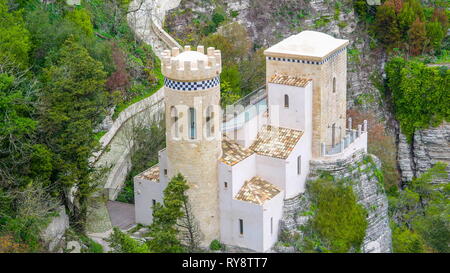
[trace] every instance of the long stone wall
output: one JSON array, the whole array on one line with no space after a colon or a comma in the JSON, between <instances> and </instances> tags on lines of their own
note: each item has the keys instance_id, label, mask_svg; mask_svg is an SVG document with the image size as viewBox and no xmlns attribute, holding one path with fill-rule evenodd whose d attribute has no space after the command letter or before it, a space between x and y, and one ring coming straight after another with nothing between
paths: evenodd
<instances>
[{"instance_id":1,"label":"long stone wall","mask_svg":"<svg viewBox=\"0 0 450 273\"><path fill-rule=\"evenodd\" d=\"M118 116L107 133L100 138L100 143L102 147L101 151L93 154L91 161L96 161L102 154L107 146L122 127L124 123L137 114L148 108L161 102L164 98L164 86L152 95L142 100L131 105L122 111Z\"/></svg>"}]
</instances>

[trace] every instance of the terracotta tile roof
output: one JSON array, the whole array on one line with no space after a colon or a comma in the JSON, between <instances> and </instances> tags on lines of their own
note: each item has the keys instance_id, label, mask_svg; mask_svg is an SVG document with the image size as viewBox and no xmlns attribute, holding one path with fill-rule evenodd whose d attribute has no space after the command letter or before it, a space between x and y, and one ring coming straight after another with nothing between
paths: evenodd
<instances>
[{"instance_id":1,"label":"terracotta tile roof","mask_svg":"<svg viewBox=\"0 0 450 273\"><path fill-rule=\"evenodd\" d=\"M298 77L285 75L281 74L275 74L269 79L269 83L283 84L286 85L302 87L305 87L310 80L311 82L311 79L302 78Z\"/></svg>"},{"instance_id":2,"label":"terracotta tile roof","mask_svg":"<svg viewBox=\"0 0 450 273\"><path fill-rule=\"evenodd\" d=\"M286 159L292 151L296 144L300 139L303 133L302 131L268 125L264 125L258 133L257 137L255 141L249 148L258 154L266 156L279 158Z\"/></svg>"},{"instance_id":3,"label":"terracotta tile roof","mask_svg":"<svg viewBox=\"0 0 450 273\"><path fill-rule=\"evenodd\" d=\"M246 149L230 139L224 138L222 140L222 149L223 153L222 156L221 161L228 165L232 166L239 162L243 160L252 154L253 154L253 151L249 149Z\"/></svg>"},{"instance_id":4,"label":"terracotta tile roof","mask_svg":"<svg viewBox=\"0 0 450 273\"><path fill-rule=\"evenodd\" d=\"M159 172L160 172L159 168L159 164L157 164L146 170L137 176L140 178L155 182L159 182Z\"/></svg>"},{"instance_id":5,"label":"terracotta tile roof","mask_svg":"<svg viewBox=\"0 0 450 273\"><path fill-rule=\"evenodd\" d=\"M235 197L235 199L248 202L254 203L260 205L264 204L265 201L271 199L282 191L272 184L264 180L258 176L254 176L251 180L245 182L240 190Z\"/></svg>"}]
</instances>

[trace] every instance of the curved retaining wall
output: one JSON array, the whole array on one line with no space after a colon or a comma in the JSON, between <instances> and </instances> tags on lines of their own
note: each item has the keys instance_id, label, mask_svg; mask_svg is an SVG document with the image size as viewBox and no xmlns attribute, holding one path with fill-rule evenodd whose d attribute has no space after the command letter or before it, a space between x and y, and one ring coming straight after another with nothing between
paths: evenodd
<instances>
[{"instance_id":1,"label":"curved retaining wall","mask_svg":"<svg viewBox=\"0 0 450 273\"><path fill-rule=\"evenodd\" d=\"M124 123L137 114L150 107L156 104L164 99L164 86L152 95L142 100L131 105L125 109L119 114L117 118L113 123L112 127L109 129L107 133L100 138L100 143L102 147L101 151L94 153L92 159L91 157L91 162L95 162L102 154L104 149L111 141L123 125Z\"/></svg>"}]
</instances>

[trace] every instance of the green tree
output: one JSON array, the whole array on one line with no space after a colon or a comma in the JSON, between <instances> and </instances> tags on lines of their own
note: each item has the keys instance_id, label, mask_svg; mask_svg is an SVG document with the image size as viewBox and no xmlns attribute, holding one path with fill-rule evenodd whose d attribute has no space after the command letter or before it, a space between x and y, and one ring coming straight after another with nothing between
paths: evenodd
<instances>
[{"instance_id":1,"label":"green tree","mask_svg":"<svg viewBox=\"0 0 450 273\"><path fill-rule=\"evenodd\" d=\"M393 252L398 253L420 253L424 252L424 244L422 238L416 233L404 227L403 228L399 227L394 227L392 235Z\"/></svg>"},{"instance_id":2,"label":"green tree","mask_svg":"<svg viewBox=\"0 0 450 273\"><path fill-rule=\"evenodd\" d=\"M107 240L110 244L113 253L150 253L147 244L139 242L120 230L119 228L113 226L113 232Z\"/></svg>"},{"instance_id":3,"label":"green tree","mask_svg":"<svg viewBox=\"0 0 450 273\"><path fill-rule=\"evenodd\" d=\"M433 67L429 67L422 63L415 61L406 61L399 56L390 60L386 66L387 81L388 91L392 98L395 116L399 121L402 132L407 136L410 142L416 129L428 128L430 126L437 126L445 120L449 120L450 116L450 109L446 106L450 104L450 94L448 91L450 87L450 70L444 67L440 68Z\"/></svg>"},{"instance_id":4,"label":"green tree","mask_svg":"<svg viewBox=\"0 0 450 273\"><path fill-rule=\"evenodd\" d=\"M450 237L450 221L449 217L450 209L450 200L449 202L450 187L448 181L448 174L446 171L446 164L438 162L431 168L418 177L413 179L397 196L390 196L390 213L397 223L393 227L393 241L394 251L399 252L420 252L427 250L445 253L449 251Z\"/></svg>"},{"instance_id":5,"label":"green tree","mask_svg":"<svg viewBox=\"0 0 450 273\"><path fill-rule=\"evenodd\" d=\"M317 233L324 246L331 252L348 252L352 249L358 251L361 246L365 235L365 231L368 224L366 218L367 211L362 206L357 203L356 197L351 186L346 185L344 181L335 181L331 176L325 176L308 184L308 191L311 197L313 205L315 208L315 213L311 221L311 226L315 233Z\"/></svg>"},{"instance_id":6,"label":"green tree","mask_svg":"<svg viewBox=\"0 0 450 273\"><path fill-rule=\"evenodd\" d=\"M3 63L7 59L10 61L14 62L22 68L28 67L28 56L31 46L28 30L25 27L21 11L15 11L9 12L6 1L0 1L0 59Z\"/></svg>"},{"instance_id":7,"label":"green tree","mask_svg":"<svg viewBox=\"0 0 450 273\"><path fill-rule=\"evenodd\" d=\"M57 62L44 70L43 83L43 91L40 99L42 104L40 114L41 130L45 139L55 156L56 165L55 178L60 193L67 201L70 197L70 189L75 188L75 205L71 215L77 227L82 230L86 219L87 203L88 198L95 189L94 169L89 162L89 158L98 146L98 141L94 138L93 127L101 120L108 102L108 95L105 89L106 74L103 70L103 66L97 61L90 57L86 49L77 43L74 38L69 38L58 52Z\"/></svg>"},{"instance_id":8,"label":"green tree","mask_svg":"<svg viewBox=\"0 0 450 273\"><path fill-rule=\"evenodd\" d=\"M374 25L375 31L377 37L388 50L395 47L399 47L399 42L401 37L401 33L398 24L396 12L394 6L387 1L377 9L376 20Z\"/></svg>"},{"instance_id":9,"label":"green tree","mask_svg":"<svg viewBox=\"0 0 450 273\"><path fill-rule=\"evenodd\" d=\"M439 52L442 44L442 42L445 36L445 32L444 32L441 24L439 21L435 20L436 21L428 22L426 25L426 33L427 37L429 40L430 44L430 48L437 52Z\"/></svg>"},{"instance_id":10,"label":"green tree","mask_svg":"<svg viewBox=\"0 0 450 273\"><path fill-rule=\"evenodd\" d=\"M94 32L93 27L89 13L84 9L82 8L76 8L66 14L66 19L72 22L78 27L88 36L92 36Z\"/></svg>"},{"instance_id":11,"label":"green tree","mask_svg":"<svg viewBox=\"0 0 450 273\"><path fill-rule=\"evenodd\" d=\"M152 239L148 242L150 250L154 252L170 253L177 252L182 252L185 250L180 241L180 231L176 224L184 215L183 208L184 200L187 199L185 192L188 188L187 182L181 174L178 174L170 180L165 190L164 191L163 204L157 203L153 206L153 221L151 225L149 234Z\"/></svg>"}]
</instances>

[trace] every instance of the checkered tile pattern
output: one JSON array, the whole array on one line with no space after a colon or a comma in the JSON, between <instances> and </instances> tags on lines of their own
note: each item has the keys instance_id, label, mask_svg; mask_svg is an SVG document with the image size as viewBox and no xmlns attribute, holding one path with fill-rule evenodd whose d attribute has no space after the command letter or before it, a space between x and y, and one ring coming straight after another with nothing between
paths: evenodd
<instances>
[{"instance_id":1,"label":"checkered tile pattern","mask_svg":"<svg viewBox=\"0 0 450 273\"><path fill-rule=\"evenodd\" d=\"M299 63L310 64L321 65L333 59L338 55L345 50L346 50L346 47L344 47L326 58L322 61L316 61L304 60L287 58L275 57L268 56L266 59L268 60L281 61L288 62Z\"/></svg>"},{"instance_id":2,"label":"checkered tile pattern","mask_svg":"<svg viewBox=\"0 0 450 273\"><path fill-rule=\"evenodd\" d=\"M199 81L193 82L187 82L177 81L166 78L165 77L164 82L165 86L175 90L186 91L192 91L203 90L217 86L220 82L220 80L219 76L218 76L208 80Z\"/></svg>"}]
</instances>

